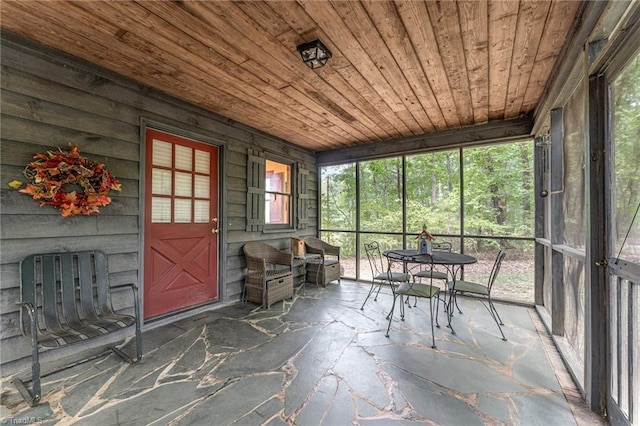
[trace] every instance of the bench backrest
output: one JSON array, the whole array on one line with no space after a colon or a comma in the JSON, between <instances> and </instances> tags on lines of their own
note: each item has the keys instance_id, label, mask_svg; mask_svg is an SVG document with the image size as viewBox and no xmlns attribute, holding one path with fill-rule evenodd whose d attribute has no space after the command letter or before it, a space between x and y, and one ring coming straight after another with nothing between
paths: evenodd
<instances>
[{"instance_id":1,"label":"bench backrest","mask_svg":"<svg viewBox=\"0 0 640 426\"><path fill-rule=\"evenodd\" d=\"M22 302L29 302L35 308L40 329L55 329L70 324L78 323L85 319L92 319L113 312L109 288L107 255L100 250L78 252L39 254L29 256L22 260L20 264ZM21 328L24 335L31 335L30 318L21 308Z\"/></svg>"}]
</instances>

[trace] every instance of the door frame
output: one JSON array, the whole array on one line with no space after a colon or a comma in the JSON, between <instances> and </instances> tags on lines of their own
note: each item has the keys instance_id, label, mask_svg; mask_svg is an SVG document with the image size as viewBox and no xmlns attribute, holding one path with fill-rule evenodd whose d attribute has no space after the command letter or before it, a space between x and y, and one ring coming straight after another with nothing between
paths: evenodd
<instances>
[{"instance_id":1,"label":"door frame","mask_svg":"<svg viewBox=\"0 0 640 426\"><path fill-rule=\"evenodd\" d=\"M139 228L138 249L139 254L138 261L138 267L139 275L138 280L141 309L144 305L144 285L145 279L144 260L146 254L144 250L145 224L145 218L147 213L145 209L145 189L144 178L147 166L146 161L146 130L150 129L172 134L218 147L218 216L219 220L218 249L218 299L214 303L223 303L227 301L226 277L227 271L225 260L227 256L226 244L227 238L226 226L228 222L226 205L227 195L225 176L226 176L226 144L223 140L197 132L142 117L140 123L140 132L139 136L140 144L139 156L140 160L139 173L139 209L138 224ZM184 318L190 317L210 308L210 303L196 307L146 321L141 314L141 325L151 324L156 327Z\"/></svg>"},{"instance_id":2,"label":"door frame","mask_svg":"<svg viewBox=\"0 0 640 426\"><path fill-rule=\"evenodd\" d=\"M600 259L606 260L602 285L607 290L602 293L606 304L603 313L607 319L607 328L604 332L604 340L607 346L604 357L606 361L606 370L602 372L605 389L603 402L611 425L629 425L629 420L612 394L612 386L615 379L612 374L614 361L619 363L620 359L612 355L615 347L614 335L610 331L614 325L617 329L620 319L620 312L614 319L611 304L617 302L620 295L615 293L617 289L615 285L618 279L626 280L630 290L633 283L640 282L640 264L623 260L619 263L613 238L614 202L614 175L613 132L613 106L611 100L611 86L630 60L640 55L640 25L636 19L636 24L616 40L617 48L612 52L608 62L603 62L602 67L598 68L599 74L592 76L594 89L598 94L595 98L600 102L596 103L600 108L596 113L599 123L595 126L595 136L602 140L599 148L603 150L601 170L603 177L605 199L602 200L604 221L606 228L606 235L601 236L604 245ZM633 390L629 388L630 410L629 417L637 417L638 408L631 403L637 400L637 387ZM634 370L635 378L630 378L627 385L637 384L638 370ZM636 17L640 15L640 7L637 7L634 13ZM627 318L628 326L633 330L632 320ZM638 418L633 418L634 424L640 424ZM632 295L628 294L628 300L619 302L630 302ZM625 337L629 338L629 327ZM628 351L626 356L630 357Z\"/></svg>"}]
</instances>

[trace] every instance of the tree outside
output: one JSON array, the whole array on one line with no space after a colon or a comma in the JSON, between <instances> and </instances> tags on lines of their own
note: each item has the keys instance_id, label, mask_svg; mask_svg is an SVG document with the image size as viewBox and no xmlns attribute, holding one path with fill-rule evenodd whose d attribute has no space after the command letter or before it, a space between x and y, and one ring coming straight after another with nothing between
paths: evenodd
<instances>
[{"instance_id":1,"label":"tree outside","mask_svg":"<svg viewBox=\"0 0 640 426\"><path fill-rule=\"evenodd\" d=\"M451 242L456 252L461 250L478 258L478 263L467 267L465 278L482 281L486 280L498 250L505 249L508 253L498 280L498 293L508 299L533 303L533 247L534 217L533 170L533 141L523 142L394 157L360 162L357 168L355 163L326 167L321 169L321 227L323 237L333 244L340 245L345 270L343 276L367 280L370 275L369 266L361 246L360 270L356 271L356 234L360 234L361 243L374 239L385 249L412 247L424 224L438 240ZM462 212L464 212L464 233L462 229Z\"/></svg>"}]
</instances>

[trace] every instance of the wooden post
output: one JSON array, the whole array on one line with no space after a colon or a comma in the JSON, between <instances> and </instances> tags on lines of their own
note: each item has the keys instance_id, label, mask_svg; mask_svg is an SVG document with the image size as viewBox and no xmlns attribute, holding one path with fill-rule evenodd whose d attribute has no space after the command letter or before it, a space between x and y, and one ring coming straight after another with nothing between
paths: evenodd
<instances>
[{"instance_id":1,"label":"wooden post","mask_svg":"<svg viewBox=\"0 0 640 426\"><path fill-rule=\"evenodd\" d=\"M552 272L552 334L564 336L565 328L564 283L564 254L552 247L563 244L564 220L563 213L563 191L564 185L563 174L564 155L563 148L564 144L563 137L563 112L562 108L551 110L551 150L550 187L550 216L552 256L551 264Z\"/></svg>"},{"instance_id":2,"label":"wooden post","mask_svg":"<svg viewBox=\"0 0 640 426\"><path fill-rule=\"evenodd\" d=\"M549 150L543 137L538 137L535 139L534 152L534 171L535 221L535 238L544 238L545 212L545 208L548 198L540 195L543 189L548 190L544 185L544 181L543 177L546 172L545 158L544 151ZM544 305L544 271L546 266L544 257L545 249L543 244L535 242L534 255L535 259L534 284L534 303L537 305Z\"/></svg>"},{"instance_id":3,"label":"wooden post","mask_svg":"<svg viewBox=\"0 0 640 426\"><path fill-rule=\"evenodd\" d=\"M608 380L608 343L607 320L607 307L608 303L606 255L607 251L605 181L606 177L605 146L605 133L607 93L607 85L604 77L596 75L589 78L589 134L587 150L588 158L585 164L587 191L586 209L587 215L586 237L585 292L585 326L586 330L585 343L585 390L587 403L592 410L601 413L605 411Z\"/></svg>"}]
</instances>

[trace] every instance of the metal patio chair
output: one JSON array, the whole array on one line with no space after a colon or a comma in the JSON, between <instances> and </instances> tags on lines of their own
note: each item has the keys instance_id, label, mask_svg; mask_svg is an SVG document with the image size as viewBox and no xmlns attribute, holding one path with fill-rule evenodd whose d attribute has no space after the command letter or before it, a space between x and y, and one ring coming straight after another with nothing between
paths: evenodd
<instances>
[{"instance_id":1,"label":"metal patio chair","mask_svg":"<svg viewBox=\"0 0 640 426\"><path fill-rule=\"evenodd\" d=\"M388 279L391 279L391 274L396 275L396 279L401 279L398 286L392 286L393 296L393 302L391 310L388 316L389 321L386 336L389 337L390 330L397 298L401 298L399 302L401 320L404 321L405 313L405 303L402 299L411 297L429 299L430 317L432 340L432 348L436 348L434 333L434 302L436 306L436 311L435 318L437 327L440 328L437 317L438 313L439 305L438 301L439 297L440 288L433 285L433 278L429 278L429 284L424 284L420 282L415 282L409 273L398 274L392 271L404 266L404 260L395 258L387 257L388 261ZM433 268L433 262L429 263L431 271ZM424 255L430 257L430 255Z\"/></svg>"},{"instance_id":2,"label":"metal patio chair","mask_svg":"<svg viewBox=\"0 0 640 426\"><path fill-rule=\"evenodd\" d=\"M370 290L361 307L362 311L366 303L371 295L375 292L374 302L376 300L383 285L388 285L392 287L404 281L406 274L399 272L390 272L385 270L383 258L378 243L375 241L364 244L365 251L370 265L372 276L372 281Z\"/></svg>"},{"instance_id":3,"label":"metal patio chair","mask_svg":"<svg viewBox=\"0 0 640 426\"><path fill-rule=\"evenodd\" d=\"M502 340L507 340L501 327L504 324L493 303L491 296L491 291L500 270L501 264L506 255L504 251L500 250L496 257L493 267L488 280L487 284L483 284L462 280L451 281L447 284L452 291L453 302L461 315L462 313L457 302L457 293L472 294L485 298L482 302L489 312L496 323L502 336ZM449 307L452 311L453 306Z\"/></svg>"},{"instance_id":4,"label":"metal patio chair","mask_svg":"<svg viewBox=\"0 0 640 426\"><path fill-rule=\"evenodd\" d=\"M441 289L445 291L447 290L446 285L449 279L448 272L438 270L427 264L419 264L419 271L411 271L414 281L417 279L420 283L423 278L441 281L443 286ZM451 252L452 248L452 244L449 242L435 242L431 244L433 250ZM414 302L414 308L417 303L417 298Z\"/></svg>"},{"instance_id":5,"label":"metal patio chair","mask_svg":"<svg viewBox=\"0 0 640 426\"><path fill-rule=\"evenodd\" d=\"M438 280L442 280L446 283L448 280L448 273L433 268L429 268L427 263L426 268L424 268L420 264L420 270L416 272L412 272L412 278L420 280L423 278ZM441 242L437 243L433 242L432 245L432 250L451 252L452 248L452 244L449 242Z\"/></svg>"}]
</instances>

